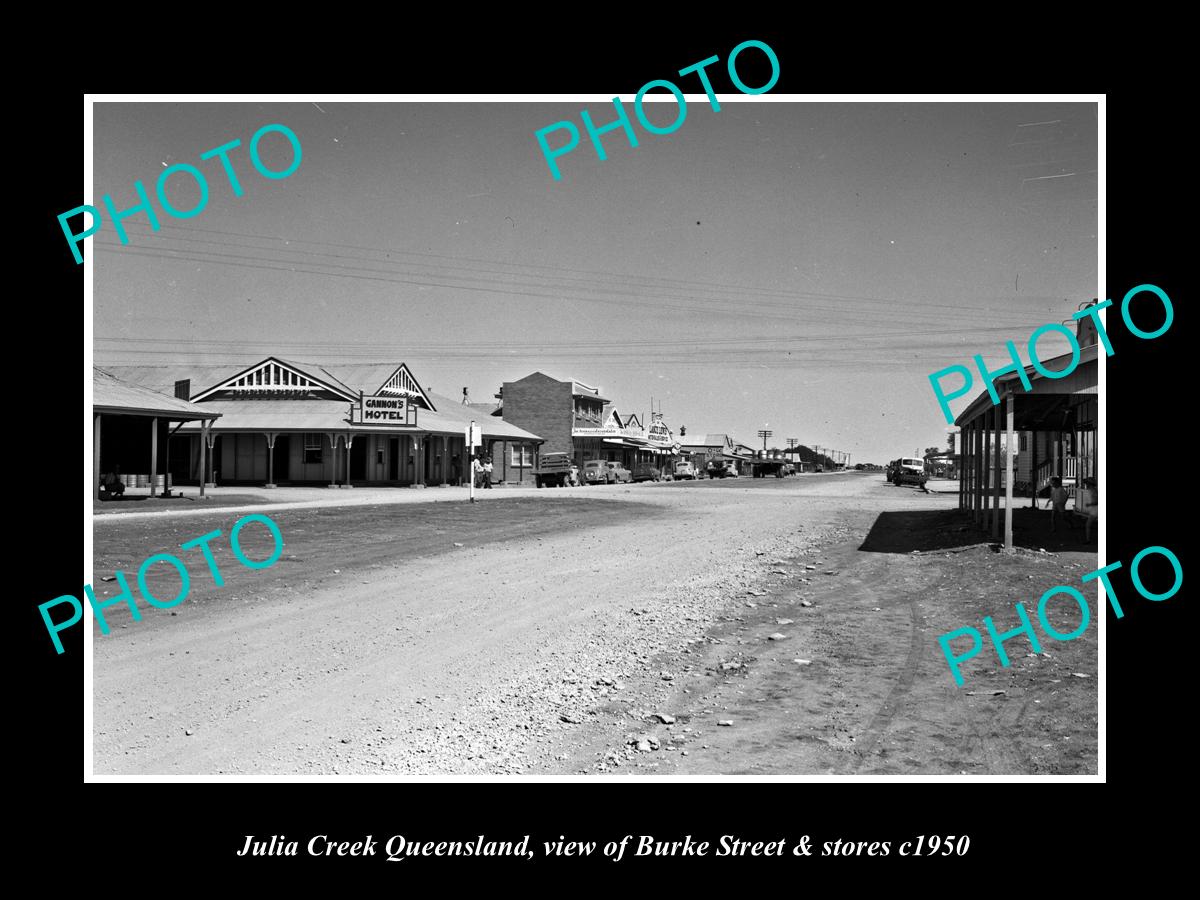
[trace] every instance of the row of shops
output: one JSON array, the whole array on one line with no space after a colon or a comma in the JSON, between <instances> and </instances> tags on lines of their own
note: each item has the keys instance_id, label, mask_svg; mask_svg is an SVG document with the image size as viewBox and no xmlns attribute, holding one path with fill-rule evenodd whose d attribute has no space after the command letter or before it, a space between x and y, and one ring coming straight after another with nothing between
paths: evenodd
<instances>
[{"instance_id":1,"label":"row of shops","mask_svg":"<svg viewBox=\"0 0 1200 900\"><path fill-rule=\"evenodd\" d=\"M531 482L542 438L505 420L422 388L406 365L329 367L271 357L239 368L206 366L185 368L169 366L110 367L94 370L94 442L96 494L115 471L126 485L139 485L147 472L153 485L324 485L336 488L363 485L431 486L459 484L470 470L472 454L467 447L467 430L472 420L481 426L482 445L472 450L491 459L496 481ZM130 403L100 403L116 385L130 395ZM147 417L148 396L158 397L157 416Z\"/></svg>"},{"instance_id":2,"label":"row of shops","mask_svg":"<svg viewBox=\"0 0 1200 900\"><path fill-rule=\"evenodd\" d=\"M651 412L647 421L635 413L622 413L610 399L603 396L600 389L576 380L559 380L539 371L517 381L504 382L497 397L499 403L490 414L539 435L543 442L540 449L544 453L566 453L581 470L587 461L600 460L619 462L631 471L648 467L662 475L671 474L682 449L661 413Z\"/></svg>"},{"instance_id":3,"label":"row of shops","mask_svg":"<svg viewBox=\"0 0 1200 900\"><path fill-rule=\"evenodd\" d=\"M748 476L765 454L722 434L706 434L685 444L677 440L661 412L623 412L595 386L538 372L503 385L492 403L467 403L438 394L422 386L405 364L328 366L270 357L242 366L118 366L94 370L94 475L97 496L103 484L121 481L129 487L187 485L323 486L386 485L422 487L465 484L475 454L490 462L493 484L533 485L542 453L566 453L580 468L593 459L619 462L631 471L673 476L677 462L690 460L700 472L717 465ZM471 421L479 425L481 444L468 449L466 432Z\"/></svg>"}]
</instances>

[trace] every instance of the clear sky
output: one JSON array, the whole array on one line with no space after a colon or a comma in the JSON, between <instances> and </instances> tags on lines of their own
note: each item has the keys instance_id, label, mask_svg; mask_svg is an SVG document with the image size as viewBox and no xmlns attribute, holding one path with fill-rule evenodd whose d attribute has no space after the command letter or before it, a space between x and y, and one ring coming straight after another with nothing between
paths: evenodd
<instances>
[{"instance_id":1,"label":"clear sky","mask_svg":"<svg viewBox=\"0 0 1200 900\"><path fill-rule=\"evenodd\" d=\"M722 95L719 113L700 94L676 133L657 137L639 129L637 149L618 130L602 137L609 159L599 161L579 120L582 107L601 125L613 117L601 103L96 103L94 110L94 204L110 192L118 209L134 204L133 181L152 185L165 166L191 162L209 176L210 203L195 219L163 218L156 234L141 215L127 220L131 243L121 247L110 224L85 244L95 255L96 364L242 363L268 355L318 362L407 362L421 383L442 394L489 401L501 383L538 370L600 386L622 412L647 412L652 397L675 432L726 432L757 446L756 430L853 453L851 461L883 462L945 441L946 426L927 378L931 372L979 353L999 364L1006 338L1022 348L1034 327L1068 318L1081 302L1097 296L1097 121L1095 104L1033 103L904 104L743 102ZM254 171L246 154L250 136L263 124L290 126L304 146L302 166L286 180L267 180ZM579 148L558 160L564 178L554 182L534 138L534 131L566 118L584 133ZM230 155L246 194L234 197L217 161L200 162L200 153L236 138L243 144ZM286 141L276 133L261 144L267 165L282 170L291 157ZM187 210L199 196L186 174L169 182L171 203ZM647 109L655 122L669 123L673 106ZM1066 349L1050 336L1041 345L1044 359Z\"/></svg>"}]
</instances>

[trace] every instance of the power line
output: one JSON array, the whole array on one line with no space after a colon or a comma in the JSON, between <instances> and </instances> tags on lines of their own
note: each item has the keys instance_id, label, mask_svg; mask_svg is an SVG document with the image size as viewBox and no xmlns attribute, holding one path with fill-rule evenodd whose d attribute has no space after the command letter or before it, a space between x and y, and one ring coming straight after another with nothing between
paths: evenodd
<instances>
[{"instance_id":1,"label":"power line","mask_svg":"<svg viewBox=\"0 0 1200 900\"><path fill-rule=\"evenodd\" d=\"M189 226L187 232L196 231L224 236L243 237L267 241L328 246L365 252L404 255L446 260L457 263L474 262L490 266L503 266L511 268L538 269L590 276L589 281L596 277L625 279L630 281L663 282L662 286L648 285L653 289L676 289L682 286L712 292L727 292L755 293L783 298L810 297L825 299L888 304L911 311L915 307L950 310L954 312L983 313L990 315L1012 312L995 306L975 307L965 304L935 304L865 296L764 288L652 276L631 275L540 264L518 263L463 256L457 257L423 251L366 247L360 245L258 234ZM279 252L302 253L313 251L293 250L289 247L277 248L247 248L245 244L214 241L197 238L170 237L142 222L126 223L145 230L147 235L176 241L188 240L203 243ZM371 262L388 262L384 260L317 253L340 258ZM1057 298L1034 296L1021 299L1041 299L1049 301ZM458 265L468 271L489 272ZM543 277L528 274L522 277Z\"/></svg>"},{"instance_id":2,"label":"power line","mask_svg":"<svg viewBox=\"0 0 1200 900\"><path fill-rule=\"evenodd\" d=\"M645 311L647 300L654 301L656 311L669 310L781 321L797 322L797 314L815 311L830 312L845 316L856 316L868 323L878 322L876 314L822 307L802 306L789 315L731 308L726 305L697 306L691 303L669 303L664 301L689 299L666 296L647 297L632 292L603 289L605 293L630 297L624 300L611 297L565 297L560 293L544 293L527 290L509 290L495 285L485 286L397 277L401 274L387 270L327 263L305 263L205 250L166 248L138 250L125 247L120 252L125 255L132 255L191 263L202 263L283 272L347 278L387 283L516 296L603 303ZM119 244L109 241L98 241L95 246L114 250ZM343 270L331 272L298 267L302 265ZM505 283L510 287L543 288L539 285ZM486 280L455 276L456 280L480 282ZM414 273L420 278L433 279L437 277L423 273ZM905 314L905 321L913 321L914 314ZM202 258L207 256L223 257L218 260Z\"/></svg>"}]
</instances>

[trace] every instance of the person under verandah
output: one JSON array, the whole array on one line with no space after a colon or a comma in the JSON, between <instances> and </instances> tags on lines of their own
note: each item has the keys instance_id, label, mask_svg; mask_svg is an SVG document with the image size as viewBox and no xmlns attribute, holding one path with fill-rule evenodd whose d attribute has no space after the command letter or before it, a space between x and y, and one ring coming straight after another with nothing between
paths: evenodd
<instances>
[{"instance_id":1,"label":"person under verandah","mask_svg":"<svg viewBox=\"0 0 1200 900\"><path fill-rule=\"evenodd\" d=\"M104 475L101 480L101 486L102 490L109 494L117 496L122 496L125 490L125 486L121 479L119 466L113 471Z\"/></svg>"},{"instance_id":2,"label":"person under verandah","mask_svg":"<svg viewBox=\"0 0 1200 900\"><path fill-rule=\"evenodd\" d=\"M1070 523L1066 517L1066 505L1068 497L1068 492L1062 485L1062 479L1058 476L1054 476L1050 479L1051 487L1047 505L1051 508L1051 532L1056 531L1056 525L1059 520Z\"/></svg>"},{"instance_id":3,"label":"person under verandah","mask_svg":"<svg viewBox=\"0 0 1200 900\"><path fill-rule=\"evenodd\" d=\"M1098 522L1098 495L1096 482L1095 478L1088 478L1083 480L1083 489L1080 494L1076 512L1086 517L1085 539L1090 541L1093 523Z\"/></svg>"}]
</instances>

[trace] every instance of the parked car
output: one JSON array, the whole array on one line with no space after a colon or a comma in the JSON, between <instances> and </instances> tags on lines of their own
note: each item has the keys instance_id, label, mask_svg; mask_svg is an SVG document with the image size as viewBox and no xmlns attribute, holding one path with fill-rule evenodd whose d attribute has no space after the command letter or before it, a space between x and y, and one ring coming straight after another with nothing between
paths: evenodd
<instances>
[{"instance_id":1,"label":"parked car","mask_svg":"<svg viewBox=\"0 0 1200 900\"><path fill-rule=\"evenodd\" d=\"M707 473L710 478L715 478L738 477L738 473L735 467L727 461L722 460L718 460L709 463Z\"/></svg>"},{"instance_id":2,"label":"parked car","mask_svg":"<svg viewBox=\"0 0 1200 900\"><path fill-rule=\"evenodd\" d=\"M648 463L643 463L636 466L632 474L632 482L653 481L659 481L663 478L660 470L652 464Z\"/></svg>"},{"instance_id":3,"label":"parked car","mask_svg":"<svg viewBox=\"0 0 1200 900\"><path fill-rule=\"evenodd\" d=\"M585 484L607 484L632 481L632 473L619 462L599 460L585 461L583 475Z\"/></svg>"},{"instance_id":4,"label":"parked car","mask_svg":"<svg viewBox=\"0 0 1200 900\"><path fill-rule=\"evenodd\" d=\"M692 463L687 461L681 461L676 463L674 473L675 479L683 479L694 480L696 477L696 470Z\"/></svg>"},{"instance_id":5,"label":"parked car","mask_svg":"<svg viewBox=\"0 0 1200 900\"><path fill-rule=\"evenodd\" d=\"M892 476L892 483L896 485L909 484L925 485L928 477L924 460L919 458L902 458L895 461Z\"/></svg>"}]
</instances>

